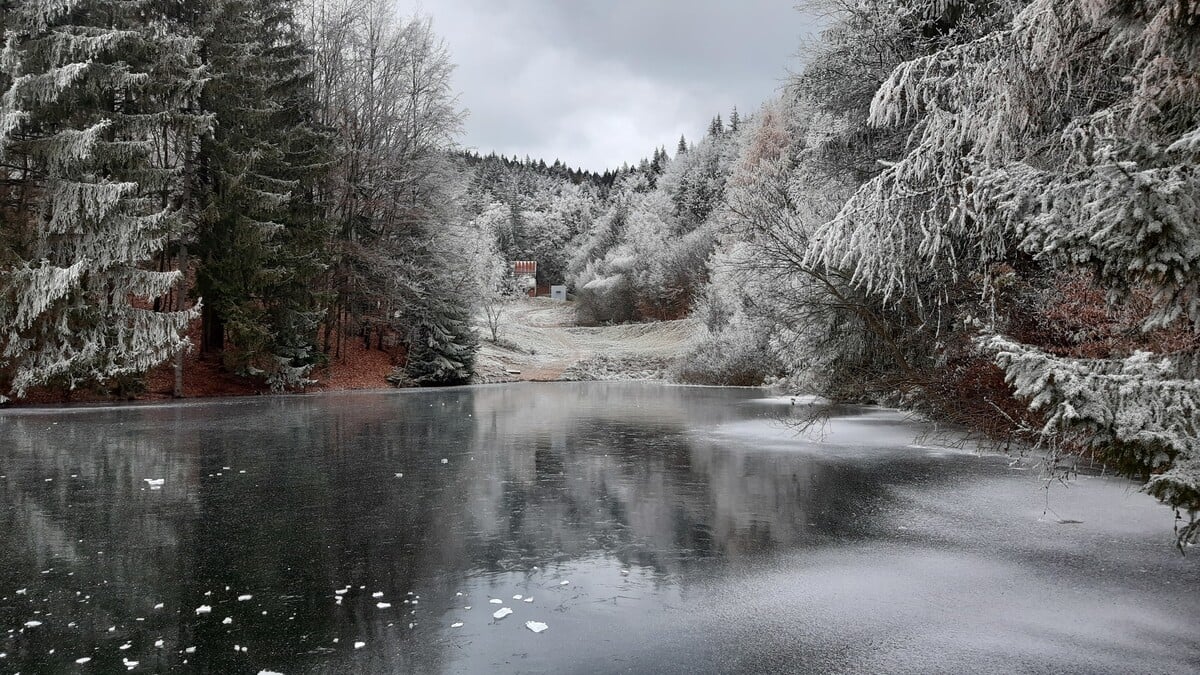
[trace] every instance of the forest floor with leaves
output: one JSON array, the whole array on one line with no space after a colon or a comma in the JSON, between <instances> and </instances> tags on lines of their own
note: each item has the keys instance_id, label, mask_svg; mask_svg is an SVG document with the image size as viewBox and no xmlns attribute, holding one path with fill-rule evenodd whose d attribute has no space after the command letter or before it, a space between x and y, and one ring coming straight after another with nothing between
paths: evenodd
<instances>
[{"instance_id":1,"label":"forest floor with leaves","mask_svg":"<svg viewBox=\"0 0 1200 675\"><path fill-rule=\"evenodd\" d=\"M504 307L496 342L492 342L490 332L481 318L479 329L483 338L476 366L476 383L495 383L523 381L564 381L661 379L669 366L689 350L700 334L700 324L692 319L673 321L591 327L577 326L574 305L542 298L513 301Z\"/></svg>"}]
</instances>

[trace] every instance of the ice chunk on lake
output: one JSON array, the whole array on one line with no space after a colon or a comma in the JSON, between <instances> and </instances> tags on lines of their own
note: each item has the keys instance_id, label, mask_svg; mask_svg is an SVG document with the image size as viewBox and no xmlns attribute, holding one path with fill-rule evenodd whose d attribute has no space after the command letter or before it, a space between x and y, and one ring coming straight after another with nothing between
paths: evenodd
<instances>
[{"instance_id":1,"label":"ice chunk on lake","mask_svg":"<svg viewBox=\"0 0 1200 675\"><path fill-rule=\"evenodd\" d=\"M160 639L159 639L153 644L157 648L162 648L164 645L164 640Z\"/></svg>"},{"instance_id":2,"label":"ice chunk on lake","mask_svg":"<svg viewBox=\"0 0 1200 675\"><path fill-rule=\"evenodd\" d=\"M491 599L488 601L492 604L502 604L503 602L502 600L498 599Z\"/></svg>"},{"instance_id":3,"label":"ice chunk on lake","mask_svg":"<svg viewBox=\"0 0 1200 675\"><path fill-rule=\"evenodd\" d=\"M451 628L459 628L464 626L463 622L459 621L452 624L451 623Z\"/></svg>"},{"instance_id":4,"label":"ice chunk on lake","mask_svg":"<svg viewBox=\"0 0 1200 675\"><path fill-rule=\"evenodd\" d=\"M531 603L534 601L534 597L527 597L525 598L524 598L523 602L527 603Z\"/></svg>"},{"instance_id":5,"label":"ice chunk on lake","mask_svg":"<svg viewBox=\"0 0 1200 675\"><path fill-rule=\"evenodd\" d=\"M197 615L208 614L212 612L212 607L208 605L202 605L195 609L195 613Z\"/></svg>"},{"instance_id":6,"label":"ice chunk on lake","mask_svg":"<svg viewBox=\"0 0 1200 675\"><path fill-rule=\"evenodd\" d=\"M372 594L372 598L378 599L384 597L384 593L382 592L376 592Z\"/></svg>"},{"instance_id":7,"label":"ice chunk on lake","mask_svg":"<svg viewBox=\"0 0 1200 675\"><path fill-rule=\"evenodd\" d=\"M42 625L42 622L36 620L33 620L25 622L24 626L28 628L32 628L37 627Z\"/></svg>"},{"instance_id":8,"label":"ice chunk on lake","mask_svg":"<svg viewBox=\"0 0 1200 675\"><path fill-rule=\"evenodd\" d=\"M158 478L160 479L143 479L149 486L154 487L160 487L164 485L165 479Z\"/></svg>"},{"instance_id":9,"label":"ice chunk on lake","mask_svg":"<svg viewBox=\"0 0 1200 675\"><path fill-rule=\"evenodd\" d=\"M380 602L376 605L378 609L387 609L392 607L391 603L384 602Z\"/></svg>"},{"instance_id":10,"label":"ice chunk on lake","mask_svg":"<svg viewBox=\"0 0 1200 675\"><path fill-rule=\"evenodd\" d=\"M535 621L527 621L525 625L529 630L535 633L539 633L543 632L548 629L548 625L544 623Z\"/></svg>"},{"instance_id":11,"label":"ice chunk on lake","mask_svg":"<svg viewBox=\"0 0 1200 675\"><path fill-rule=\"evenodd\" d=\"M502 619L513 613L511 609L506 607L502 607L502 608L493 613L493 617L498 620Z\"/></svg>"},{"instance_id":12,"label":"ice chunk on lake","mask_svg":"<svg viewBox=\"0 0 1200 675\"><path fill-rule=\"evenodd\" d=\"M82 657L80 658L75 660L75 663L81 665L85 664L91 661L91 657Z\"/></svg>"},{"instance_id":13,"label":"ice chunk on lake","mask_svg":"<svg viewBox=\"0 0 1200 675\"><path fill-rule=\"evenodd\" d=\"M250 594L242 594L244 595L239 595L237 599L239 602L251 600L253 596Z\"/></svg>"},{"instance_id":14,"label":"ice chunk on lake","mask_svg":"<svg viewBox=\"0 0 1200 675\"><path fill-rule=\"evenodd\" d=\"M448 464L448 458L444 458L441 460L441 464L446 465L444 464Z\"/></svg>"},{"instance_id":15,"label":"ice chunk on lake","mask_svg":"<svg viewBox=\"0 0 1200 675\"><path fill-rule=\"evenodd\" d=\"M233 623L233 621L232 617L226 617L222 622L223 625L228 625Z\"/></svg>"},{"instance_id":16,"label":"ice chunk on lake","mask_svg":"<svg viewBox=\"0 0 1200 675\"><path fill-rule=\"evenodd\" d=\"M518 600L518 601L523 599L523 595L519 594L513 596L513 600Z\"/></svg>"},{"instance_id":17,"label":"ice chunk on lake","mask_svg":"<svg viewBox=\"0 0 1200 675\"><path fill-rule=\"evenodd\" d=\"M560 584L561 586L565 586L570 584L570 581L568 580L563 580Z\"/></svg>"},{"instance_id":18,"label":"ice chunk on lake","mask_svg":"<svg viewBox=\"0 0 1200 675\"><path fill-rule=\"evenodd\" d=\"M354 644L354 649L360 649L366 646L366 643L361 641L356 641Z\"/></svg>"}]
</instances>

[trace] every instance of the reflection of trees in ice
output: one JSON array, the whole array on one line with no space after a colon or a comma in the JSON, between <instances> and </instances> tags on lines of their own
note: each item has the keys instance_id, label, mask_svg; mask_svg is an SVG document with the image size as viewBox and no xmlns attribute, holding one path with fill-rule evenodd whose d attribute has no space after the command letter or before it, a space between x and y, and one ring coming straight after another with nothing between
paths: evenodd
<instances>
[{"instance_id":1,"label":"reflection of trees in ice","mask_svg":"<svg viewBox=\"0 0 1200 675\"><path fill-rule=\"evenodd\" d=\"M765 448L754 435L724 434L720 429L760 425L739 391L591 383L255 400L171 407L0 416L0 470L7 509L0 510L0 532L10 544L0 551L0 594L28 587L30 604L0 605L0 627L19 627L39 610L49 614L37 635L0 636L0 651L31 654L22 671L72 663L44 660L51 643L96 645L96 667L161 656L172 666L181 659L216 672L244 671L248 657L234 653L232 644L250 647L250 654L277 654L270 667L287 673L338 663L349 654L323 652L334 644L435 644L444 608L457 605L455 593L514 578L541 579L534 570L571 569L575 582L622 579L616 567L641 567L682 586L760 557L829 537L855 536L882 495L880 467L818 460L814 454ZM370 651L380 670L436 672L447 652L427 648ZM145 478L163 478L163 490L149 491ZM422 596L420 606L403 604L409 593ZM193 613L200 604L214 608L208 616ZM161 636L167 643L161 655L152 645ZM341 604L332 591L350 586Z\"/></svg>"},{"instance_id":2,"label":"reflection of trees in ice","mask_svg":"<svg viewBox=\"0 0 1200 675\"><path fill-rule=\"evenodd\" d=\"M669 574L709 560L720 564L828 537L851 536L863 527L862 508L853 503L865 491L876 493L879 477L869 469L819 462L810 454L757 452L734 439L714 437L703 430L745 414L735 412L736 396L658 387L609 389L622 394L622 400L606 400L603 392L579 398L565 386L477 390L474 411L478 442L470 450L477 460L462 467L454 493L465 497L463 529L474 539L476 562L486 569L510 569L604 553L626 564L647 565Z\"/></svg>"},{"instance_id":3,"label":"reflection of trees in ice","mask_svg":"<svg viewBox=\"0 0 1200 675\"><path fill-rule=\"evenodd\" d=\"M23 635L7 635L11 644L0 651L18 648L42 668L65 668L76 656L67 648L78 643L80 625L95 633L89 639L103 649L133 640L145 643L150 633L169 634L170 620L153 608L160 603L177 608L180 599L176 564L188 532L185 524L199 513L198 497L188 486L194 482L196 467L192 457L166 451L180 440L169 432L146 434L155 412L131 410L114 418L100 411L17 414L6 414L0 426L0 447L6 447L2 460L4 509L0 509L0 534L6 543L0 555L0 584L4 589L27 588L27 593L0 609L0 625L17 625L33 616L44 617L40 627ZM163 479L167 489L152 492L145 478ZM122 652L137 659L137 650Z\"/></svg>"}]
</instances>

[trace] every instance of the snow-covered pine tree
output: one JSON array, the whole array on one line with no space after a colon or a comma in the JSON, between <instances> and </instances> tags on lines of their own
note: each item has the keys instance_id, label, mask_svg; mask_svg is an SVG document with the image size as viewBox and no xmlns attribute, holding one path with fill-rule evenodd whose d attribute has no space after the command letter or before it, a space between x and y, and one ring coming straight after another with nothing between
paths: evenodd
<instances>
[{"instance_id":1,"label":"snow-covered pine tree","mask_svg":"<svg viewBox=\"0 0 1200 675\"><path fill-rule=\"evenodd\" d=\"M331 159L330 140L317 131L313 118L316 107L310 85L311 66L293 12L294 0L216 0L204 3L195 18L210 76L202 102L219 122L200 150L206 201L196 239L198 293L206 299L203 320L204 350L225 353L226 362L239 373L263 377L276 390L302 385L318 357L317 327L324 314L316 283L327 267L327 227L314 202L314 185Z\"/></svg>"},{"instance_id":2,"label":"snow-covered pine tree","mask_svg":"<svg viewBox=\"0 0 1200 675\"><path fill-rule=\"evenodd\" d=\"M1152 294L1155 308L1146 315L1145 327L1200 328L1200 84L1196 64L1200 63L1200 4L1170 0L1033 0L1003 29L900 65L877 92L871 112L875 125L916 123L906 153L858 192L819 234L810 261L854 270L855 281L888 299L909 296L930 279L913 271L931 269L933 281L944 283L1024 253L1053 268L1089 269L1119 305L1136 289ZM1017 392L1046 413L1045 435L1055 438L1066 436L1092 447L1127 475L1148 481L1148 490L1191 519L1180 531L1181 542L1200 534L1200 458L1197 435L1200 388L1195 340L1173 353L1112 354L1112 359L1090 360L1055 355L998 335L1005 327L983 317L988 326L979 344L996 354Z\"/></svg>"},{"instance_id":3,"label":"snow-covered pine tree","mask_svg":"<svg viewBox=\"0 0 1200 675\"><path fill-rule=\"evenodd\" d=\"M99 0L23 0L5 3L3 23L5 43L0 59L4 88L0 101L0 177L17 200L4 214L5 245L0 270L0 361L4 388L21 397L34 386L52 384L69 388L142 372L188 347L182 334L194 310L154 311L150 302L167 294L178 284L181 272L152 270L147 263L187 228L184 213L196 139L209 122L195 111L204 76L196 56L196 42L181 34L170 3Z\"/></svg>"}]
</instances>

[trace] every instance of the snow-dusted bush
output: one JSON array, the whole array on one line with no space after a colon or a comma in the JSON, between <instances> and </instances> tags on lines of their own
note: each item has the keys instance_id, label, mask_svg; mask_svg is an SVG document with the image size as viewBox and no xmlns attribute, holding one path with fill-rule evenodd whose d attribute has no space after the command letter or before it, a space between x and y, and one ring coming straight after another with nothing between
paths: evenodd
<instances>
[{"instance_id":1,"label":"snow-dusted bush","mask_svg":"<svg viewBox=\"0 0 1200 675\"><path fill-rule=\"evenodd\" d=\"M757 386L779 378L784 372L782 362L777 357L771 343L772 331L766 319L756 309L754 296L764 290L762 285L755 284L756 277L748 273L749 267L742 258L747 252L746 247L740 247L731 253L716 255L712 263L712 281L696 304L695 317L703 322L705 331L699 342L671 367L669 377L676 381L693 384L737 386Z\"/></svg>"}]
</instances>

